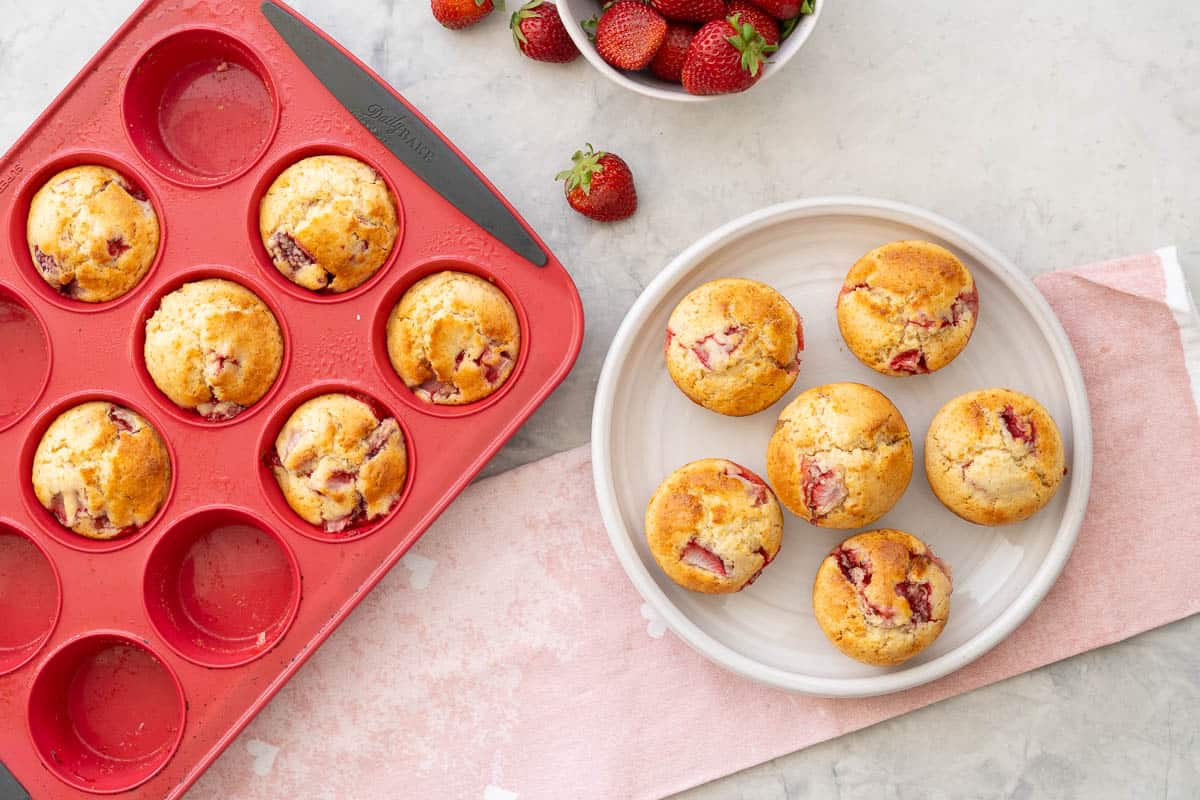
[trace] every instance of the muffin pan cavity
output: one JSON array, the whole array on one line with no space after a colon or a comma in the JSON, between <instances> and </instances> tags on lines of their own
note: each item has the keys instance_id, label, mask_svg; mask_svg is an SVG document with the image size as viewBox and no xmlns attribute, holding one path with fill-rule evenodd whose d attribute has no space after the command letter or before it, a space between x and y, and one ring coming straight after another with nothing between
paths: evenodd
<instances>
[{"instance_id":1,"label":"muffin pan cavity","mask_svg":"<svg viewBox=\"0 0 1200 800\"><path fill-rule=\"evenodd\" d=\"M176 523L157 541L147 562L143 585L144 600L148 617L163 640L187 660L210 667L235 667L257 658L275 646L293 622L300 603L300 571L294 555L283 540L264 521L248 511L226 507L210 507L193 512Z\"/></svg>"},{"instance_id":2,"label":"muffin pan cavity","mask_svg":"<svg viewBox=\"0 0 1200 800\"><path fill-rule=\"evenodd\" d=\"M324 382L309 386L281 403L264 428L257 450L260 455L258 472L261 491L267 503L279 517L304 536L327 543L344 543L359 540L380 529L403 507L414 483L415 467L415 449L412 436L403 418L392 409L361 388L346 383ZM378 420L393 418L398 423L407 453L407 464L404 487L398 498L387 512L375 519L355 524L339 532L330 532L301 518L288 503L273 472L278 461L276 440L281 430L298 408L307 401L326 394L346 394L368 405Z\"/></svg>"},{"instance_id":3,"label":"muffin pan cavity","mask_svg":"<svg viewBox=\"0 0 1200 800\"><path fill-rule=\"evenodd\" d=\"M382 281L396 263L405 240L406 224L404 201L392 176L372 158L334 141L317 141L298 146L271 163L260 175L251 193L246 216L249 246L263 273L272 283L293 296L315 303L337 303L356 298L371 291ZM282 274L275 265L262 240L260 229L260 215L262 200L275 181L285 170L304 159L323 155L342 156L358 160L373 169L384 181L395 205L397 230L395 241L387 257L376 271L360 285L344 292L314 291L294 283Z\"/></svg>"},{"instance_id":4,"label":"muffin pan cavity","mask_svg":"<svg viewBox=\"0 0 1200 800\"><path fill-rule=\"evenodd\" d=\"M140 539L158 523L171 503L178 477L177 460L172 445L163 428L141 405L111 393L84 392L62 398L36 419L22 447L19 460L21 494L27 510L40 529L63 545L72 549L94 554L112 552L127 547ZM157 431L165 446L171 466L170 480L165 497L156 513L146 523L129 532L111 539L91 539L77 533L61 524L54 514L40 503L32 484L32 474L35 455L43 436L52 423L63 413L75 407L92 401L106 402L135 412Z\"/></svg>"},{"instance_id":5,"label":"muffin pan cavity","mask_svg":"<svg viewBox=\"0 0 1200 800\"><path fill-rule=\"evenodd\" d=\"M371 325L371 351L377 370L383 381L402 402L422 414L453 419L471 415L489 408L502 400L512 386L519 382L531 345L529 321L524 307L511 287L495 272L475 263L460 259L437 258L419 263L406 270L403 277L388 288L374 312ZM520 350L511 373L501 386L488 396L473 403L458 405L441 405L424 401L407 386L394 369L388 353L387 332L388 320L393 310L407 291L422 278L444 271L457 271L475 275L488 281L502 290L516 312L521 335Z\"/></svg>"},{"instance_id":6,"label":"muffin pan cavity","mask_svg":"<svg viewBox=\"0 0 1200 800\"><path fill-rule=\"evenodd\" d=\"M110 152L97 150L81 150L59 155L41 164L20 186L9 210L8 219L9 252L13 262L36 296L54 306L81 313L99 313L108 311L136 296L149 285L162 261L168 238L168 222L165 217L162 204L153 185L121 157ZM107 167L119 173L124 187L136 199L149 201L158 221L158 246L154 259L138 282L122 295L103 302L84 302L52 287L43 277L32 257L28 243L28 223L32 199L52 177L69 168L89 165Z\"/></svg>"},{"instance_id":7,"label":"muffin pan cavity","mask_svg":"<svg viewBox=\"0 0 1200 800\"><path fill-rule=\"evenodd\" d=\"M209 28L191 28L173 34L153 44L135 63L125 85L122 108L125 129L131 143L151 169L171 181L193 187L215 186L232 180L251 168L266 152L278 126L280 113L274 81L253 48L227 33Z\"/></svg>"},{"instance_id":8,"label":"muffin pan cavity","mask_svg":"<svg viewBox=\"0 0 1200 800\"><path fill-rule=\"evenodd\" d=\"M48 555L25 533L11 523L0 520L0 675L14 671L29 661L47 641L54 629L61 611L62 593L59 575Z\"/></svg>"},{"instance_id":9,"label":"muffin pan cavity","mask_svg":"<svg viewBox=\"0 0 1200 800\"><path fill-rule=\"evenodd\" d=\"M263 408L269 406L286 377L291 357L290 334L284 313L272 294L261 285L235 269L219 266L203 266L186 271L156 289L140 307L131 330L130 361L135 365L137 378L147 395L151 397L165 413L184 423L209 428L216 428L243 423ZM145 358L146 324L159 308L163 298L187 284L210 279L218 279L232 282L251 292L267 306L278 325L283 342L283 352L278 374L271 386L260 399L229 418L210 418L176 404L159 389L147 368Z\"/></svg>"},{"instance_id":10,"label":"muffin pan cavity","mask_svg":"<svg viewBox=\"0 0 1200 800\"><path fill-rule=\"evenodd\" d=\"M100 632L72 640L52 654L41 666L33 682L28 701L28 726L33 745L45 768L71 786L91 793L110 794L126 791L146 782L168 762L180 742L185 726L186 705L183 688L174 672L146 645L120 632Z\"/></svg>"},{"instance_id":11,"label":"muffin pan cavity","mask_svg":"<svg viewBox=\"0 0 1200 800\"><path fill-rule=\"evenodd\" d=\"M51 347L44 323L36 311L11 288L0 283L0 364L4 365L5 376L0 394L0 431L10 427L20 420L42 394L49 379L51 367Z\"/></svg>"}]
</instances>

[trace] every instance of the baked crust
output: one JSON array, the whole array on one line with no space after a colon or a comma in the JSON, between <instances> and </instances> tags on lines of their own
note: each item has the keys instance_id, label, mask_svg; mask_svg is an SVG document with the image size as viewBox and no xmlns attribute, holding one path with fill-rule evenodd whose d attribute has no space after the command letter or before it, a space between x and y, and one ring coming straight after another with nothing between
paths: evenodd
<instances>
[{"instance_id":1,"label":"baked crust","mask_svg":"<svg viewBox=\"0 0 1200 800\"><path fill-rule=\"evenodd\" d=\"M260 237L276 268L291 281L309 290L339 293L355 288L367 280L384 264L395 245L398 232L398 215L395 201L385 181L373 168L353 158L337 155L320 155L303 159L284 170L269 187L260 204Z\"/></svg>"},{"instance_id":2,"label":"baked crust","mask_svg":"<svg viewBox=\"0 0 1200 800\"><path fill-rule=\"evenodd\" d=\"M773 494L762 479L746 468L726 459L710 458L690 463L676 470L661 483L648 504L645 519L647 541L650 551L662 569L674 582L692 591L708 593L729 593L739 591L754 581L779 552L783 529L782 512Z\"/></svg>"},{"instance_id":3,"label":"baked crust","mask_svg":"<svg viewBox=\"0 0 1200 800\"><path fill-rule=\"evenodd\" d=\"M884 375L901 376L933 372L949 364L966 346L974 330L978 315L978 292L970 272L953 253L937 245L921 241L898 241L880 247L863 256L849 271L838 299L837 312L840 331L848 347L861 362Z\"/></svg>"},{"instance_id":4,"label":"baked crust","mask_svg":"<svg viewBox=\"0 0 1200 800\"><path fill-rule=\"evenodd\" d=\"M63 295L83 302L98 303L116 299L126 294L140 282L154 262L158 250L160 235L159 221L152 205L141 190L115 170L97 164L67 168L51 177L32 198L27 223L27 242L33 263L44 280Z\"/></svg>"},{"instance_id":5,"label":"baked crust","mask_svg":"<svg viewBox=\"0 0 1200 800\"><path fill-rule=\"evenodd\" d=\"M168 495L171 478L171 465L167 449L159 433L142 417L129 409L102 401L91 401L66 410L53 421L43 435L35 453L32 470L32 484L39 503L56 517L63 526L87 538L106 540L122 536L147 523L158 511Z\"/></svg>"},{"instance_id":6,"label":"baked crust","mask_svg":"<svg viewBox=\"0 0 1200 800\"><path fill-rule=\"evenodd\" d=\"M498 390L510 377L518 359L521 343L518 317L508 297L495 285L473 274L456 271L445 271L426 276L409 288L391 312L387 326L387 345L390 362L398 375L420 399L433 404L458 405L479 401Z\"/></svg>"},{"instance_id":7,"label":"baked crust","mask_svg":"<svg viewBox=\"0 0 1200 800\"><path fill-rule=\"evenodd\" d=\"M827 556L818 569L813 590L813 606L816 620L830 641L846 655L866 664L886 666L902 663L928 646L941 634L949 617L952 582L949 568L916 537L899 530L881 529L858 534L844 541Z\"/></svg>"},{"instance_id":8,"label":"baked crust","mask_svg":"<svg viewBox=\"0 0 1200 800\"><path fill-rule=\"evenodd\" d=\"M855 383L834 383L810 389L795 398L781 413L767 449L767 477L782 503L792 512L816 526L844 529L869 525L887 513L902 496L911 478L913 459L909 430L900 412L888 398L871 387Z\"/></svg>"},{"instance_id":9,"label":"baked crust","mask_svg":"<svg viewBox=\"0 0 1200 800\"><path fill-rule=\"evenodd\" d=\"M1034 398L1008 389L994 388L969 392L950 401L934 417L927 432L924 459L927 479L933 492L947 508L967 521L983 525L1001 525L1025 520L1045 506L1056 493L1066 470L1064 447L1057 426L1046 410Z\"/></svg>"},{"instance_id":10,"label":"baked crust","mask_svg":"<svg viewBox=\"0 0 1200 800\"><path fill-rule=\"evenodd\" d=\"M778 401L793 385L799 372L799 355L803 348L802 319L789 302L774 288L742 277L712 280L692 290L676 307L669 318L665 350L666 367L674 383L690 400L706 408L730 416L745 416L763 410Z\"/></svg>"},{"instance_id":11,"label":"baked crust","mask_svg":"<svg viewBox=\"0 0 1200 800\"><path fill-rule=\"evenodd\" d=\"M276 437L272 469L287 503L302 519L331 533L339 533L375 520L389 512L403 491L407 474L407 451L402 431L395 418L379 418L368 403L346 394L332 393L309 399L294 411Z\"/></svg>"},{"instance_id":12,"label":"baked crust","mask_svg":"<svg viewBox=\"0 0 1200 800\"><path fill-rule=\"evenodd\" d=\"M279 325L269 308L256 294L236 283L221 279L209 279L188 283L163 297L157 310L147 322L143 356L148 371L157 387L175 404L212 420L232 418L262 398L270 389L279 374L283 356L283 341Z\"/></svg>"}]
</instances>

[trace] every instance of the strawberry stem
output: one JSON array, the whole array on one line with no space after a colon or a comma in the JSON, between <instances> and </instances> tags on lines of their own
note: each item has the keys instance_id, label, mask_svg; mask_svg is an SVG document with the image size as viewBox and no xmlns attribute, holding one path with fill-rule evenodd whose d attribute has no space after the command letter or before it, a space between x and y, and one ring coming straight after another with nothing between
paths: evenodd
<instances>
[{"instance_id":1,"label":"strawberry stem","mask_svg":"<svg viewBox=\"0 0 1200 800\"><path fill-rule=\"evenodd\" d=\"M608 154L603 151L594 151L593 146L588 142L586 151L581 150L574 153L572 157L573 167L556 174L555 181L565 180L567 193L569 193L580 187L585 195L589 195L593 177L603 171L604 167L599 161Z\"/></svg>"},{"instance_id":2,"label":"strawberry stem","mask_svg":"<svg viewBox=\"0 0 1200 800\"><path fill-rule=\"evenodd\" d=\"M735 13L726 20L735 32L732 36L727 37L727 41L741 54L741 68L752 76L757 77L767 54L777 51L779 46L768 44L764 38L752 24L740 22L741 13Z\"/></svg>"}]
</instances>

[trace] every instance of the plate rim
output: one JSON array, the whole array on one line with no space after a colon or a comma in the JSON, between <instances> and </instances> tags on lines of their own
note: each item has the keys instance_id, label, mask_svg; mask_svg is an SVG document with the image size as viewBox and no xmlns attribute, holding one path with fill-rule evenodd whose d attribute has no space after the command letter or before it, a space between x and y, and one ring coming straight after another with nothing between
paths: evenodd
<instances>
[{"instance_id":1,"label":"plate rim","mask_svg":"<svg viewBox=\"0 0 1200 800\"><path fill-rule=\"evenodd\" d=\"M741 216L709 232L677 255L646 286L624 317L607 352L598 381L591 428L591 453L594 486L604 525L615 554L633 586L679 638L716 665L757 682L796 693L827 697L868 697L902 691L940 679L973 662L998 645L1028 618L1053 586L1068 561L1084 519L1091 487L1093 448L1089 403L1081 369L1066 333L1049 304L1032 280L989 244L964 227L940 215L906 203L867 197L835 195L785 201ZM760 229L792 220L829 215L867 216L914 227L943 240L985 265L1017 296L1045 336L1065 384L1073 438L1069 501L1047 554L1026 586L996 619L958 647L930 661L872 676L841 678L805 675L762 663L737 652L703 631L667 597L640 559L620 515L611 466L612 411L621 367L651 311L677 283L715 251Z\"/></svg>"}]
</instances>

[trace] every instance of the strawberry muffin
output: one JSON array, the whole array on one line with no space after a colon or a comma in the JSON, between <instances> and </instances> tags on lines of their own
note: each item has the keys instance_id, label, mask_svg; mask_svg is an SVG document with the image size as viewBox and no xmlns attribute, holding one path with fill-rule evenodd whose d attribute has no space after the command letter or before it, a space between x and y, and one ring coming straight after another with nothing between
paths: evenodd
<instances>
[{"instance_id":1,"label":"strawberry muffin","mask_svg":"<svg viewBox=\"0 0 1200 800\"><path fill-rule=\"evenodd\" d=\"M107 402L95 401L75 406L57 417L42 436L34 456L32 471L32 485L39 503L56 517L61 525L86 538L105 540L122 536L149 522L165 501L171 483L171 465L166 447L158 432L143 418L131 410Z\"/></svg>"},{"instance_id":2,"label":"strawberry muffin","mask_svg":"<svg viewBox=\"0 0 1200 800\"><path fill-rule=\"evenodd\" d=\"M379 415L366 402L346 394L332 393L308 400L296 409L280 431L267 461L289 506L305 521L330 533L340 533L382 517L395 505L404 487L407 473L407 452L403 434L396 419Z\"/></svg>"},{"instance_id":3,"label":"strawberry muffin","mask_svg":"<svg viewBox=\"0 0 1200 800\"><path fill-rule=\"evenodd\" d=\"M913 457L909 431L901 414L888 398L871 387L855 383L837 383L813 388L796 397L780 414L767 451L767 476L783 504L800 517L816 526L844 529L868 525L885 515L903 495L911 477Z\"/></svg>"},{"instance_id":4,"label":"strawberry muffin","mask_svg":"<svg viewBox=\"0 0 1200 800\"><path fill-rule=\"evenodd\" d=\"M69 168L54 175L33 197L27 220L27 245L38 272L49 285L65 296L87 303L111 301L124 295L141 281L154 261L158 250L160 234L159 220L145 193L116 171L104 166L86 165Z\"/></svg>"},{"instance_id":5,"label":"strawberry muffin","mask_svg":"<svg viewBox=\"0 0 1200 800\"><path fill-rule=\"evenodd\" d=\"M208 279L185 284L164 297L155 313L145 324L144 362L156 386L176 404L210 420L229 420L262 398L273 385L282 365L283 341L278 322L268 307L253 292L228 280Z\"/></svg>"},{"instance_id":6,"label":"strawberry muffin","mask_svg":"<svg viewBox=\"0 0 1200 800\"><path fill-rule=\"evenodd\" d=\"M765 284L742 278L726 278L707 282L686 295L670 315L666 336L665 357L669 375L682 392L696 404L728 416L745 416L761 411L779 400L793 385L799 372L799 355L803 348L802 318L781 294Z\"/></svg>"},{"instance_id":7,"label":"strawberry muffin","mask_svg":"<svg viewBox=\"0 0 1200 800\"><path fill-rule=\"evenodd\" d=\"M978 314L978 293L971 274L953 253L935 244L921 241L898 241L880 247L863 256L848 273L837 303L838 324L845 342L859 360L884 375L899 376L929 373L948 365L966 346L975 328Z\"/></svg>"},{"instance_id":8,"label":"strawberry muffin","mask_svg":"<svg viewBox=\"0 0 1200 800\"><path fill-rule=\"evenodd\" d=\"M396 243L399 223L396 202L383 178L371 167L353 158L337 155L321 155L303 159L282 172L269 187L260 204L260 233L262 241L276 268L293 283L314 291L340 293L355 288L370 278L383 265Z\"/></svg>"},{"instance_id":9,"label":"strawberry muffin","mask_svg":"<svg viewBox=\"0 0 1200 800\"><path fill-rule=\"evenodd\" d=\"M933 642L945 627L949 615L952 584L950 569L917 538L900 530L880 529L859 534L846 540L835 548L819 567L813 589L813 606L816 620L827 637L844 654L863 663L880 666L896 665L914 656Z\"/></svg>"},{"instance_id":10,"label":"strawberry muffin","mask_svg":"<svg viewBox=\"0 0 1200 800\"><path fill-rule=\"evenodd\" d=\"M466 272L444 271L424 277L406 291L389 316L386 332L389 358L396 373L421 401L442 405L460 405L478 401L498 390L513 373L521 347L520 327L515 309L503 291L483 278Z\"/></svg>"},{"instance_id":11,"label":"strawberry muffin","mask_svg":"<svg viewBox=\"0 0 1200 800\"><path fill-rule=\"evenodd\" d=\"M940 410L930 424L925 443L925 465L928 482L938 499L950 510L967 521L983 525L1001 525L1024 520L1043 508L1054 496L1066 471L1064 449L1058 428L1046 410L1035 399L1009 389L995 388L971 392L953 399Z\"/></svg>"},{"instance_id":12,"label":"strawberry muffin","mask_svg":"<svg viewBox=\"0 0 1200 800\"><path fill-rule=\"evenodd\" d=\"M752 583L779 552L783 530L782 512L774 496L759 476L732 461L711 458L693 462L675 471L661 483L649 503L645 517L646 535L650 551L667 576L684 588L702 593L730 593L739 591Z\"/></svg>"}]
</instances>

